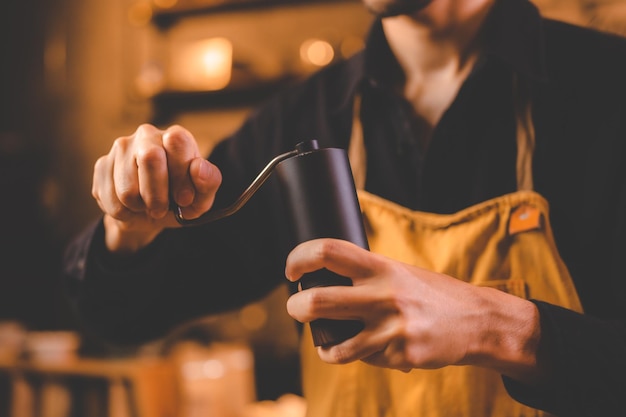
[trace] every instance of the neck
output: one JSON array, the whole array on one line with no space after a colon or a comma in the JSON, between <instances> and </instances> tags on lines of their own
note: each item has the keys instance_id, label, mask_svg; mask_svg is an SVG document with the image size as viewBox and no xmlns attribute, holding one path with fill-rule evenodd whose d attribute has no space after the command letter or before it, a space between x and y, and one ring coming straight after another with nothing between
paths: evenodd
<instances>
[{"instance_id":1,"label":"neck","mask_svg":"<svg viewBox=\"0 0 626 417\"><path fill-rule=\"evenodd\" d=\"M403 83L397 86L405 98L413 107L417 123L420 127L421 146L426 150L432 131L445 111L450 106L478 58L481 48L479 37L480 29L492 5L497 0L433 0L429 5L412 15L400 15L383 19L383 26L388 42L404 73Z\"/></svg>"},{"instance_id":2,"label":"neck","mask_svg":"<svg viewBox=\"0 0 626 417\"><path fill-rule=\"evenodd\" d=\"M392 50L404 71L408 79L417 74L424 74L446 68L451 70L455 68L460 74L468 64L472 64L480 49L478 34L483 23L489 11L495 0L434 0L426 7L412 15L402 15L384 18L382 22L387 39Z\"/></svg>"}]
</instances>

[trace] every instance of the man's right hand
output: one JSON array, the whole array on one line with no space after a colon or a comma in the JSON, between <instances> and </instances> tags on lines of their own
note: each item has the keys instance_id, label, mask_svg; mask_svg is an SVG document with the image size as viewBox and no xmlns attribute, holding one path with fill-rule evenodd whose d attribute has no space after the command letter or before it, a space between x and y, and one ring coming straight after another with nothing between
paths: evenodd
<instances>
[{"instance_id":1,"label":"man's right hand","mask_svg":"<svg viewBox=\"0 0 626 417\"><path fill-rule=\"evenodd\" d=\"M218 168L209 162L201 155L195 138L185 128L174 126L162 131L148 124L139 126L133 135L116 138L109 153L99 158L95 163L92 194L105 214L104 220L106 245L109 251L122 254L134 252L147 245L165 228L179 226L170 210L170 201L182 208L184 218L195 218L209 210L213 203L216 192L221 182L221 174Z\"/></svg>"}]
</instances>

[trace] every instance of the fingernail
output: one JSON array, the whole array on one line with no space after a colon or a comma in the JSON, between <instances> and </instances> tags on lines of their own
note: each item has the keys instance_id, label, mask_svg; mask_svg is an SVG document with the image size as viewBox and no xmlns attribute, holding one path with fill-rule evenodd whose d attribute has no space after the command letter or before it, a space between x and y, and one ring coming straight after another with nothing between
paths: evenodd
<instances>
[{"instance_id":1,"label":"fingernail","mask_svg":"<svg viewBox=\"0 0 626 417\"><path fill-rule=\"evenodd\" d=\"M205 181L209 179L211 175L212 166L211 165L207 160L203 160L201 163L199 170L199 176L201 180Z\"/></svg>"}]
</instances>

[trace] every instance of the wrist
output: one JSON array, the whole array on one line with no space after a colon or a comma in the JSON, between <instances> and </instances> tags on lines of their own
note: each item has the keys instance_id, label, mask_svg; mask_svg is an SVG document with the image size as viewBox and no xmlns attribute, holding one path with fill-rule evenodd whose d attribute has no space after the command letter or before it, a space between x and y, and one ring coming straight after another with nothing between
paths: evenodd
<instances>
[{"instance_id":1,"label":"wrist","mask_svg":"<svg viewBox=\"0 0 626 417\"><path fill-rule=\"evenodd\" d=\"M130 228L123 222L119 221L108 215L105 215L103 220L105 233L105 245L109 252L119 255L130 255L149 245L158 235L162 229L139 230Z\"/></svg>"},{"instance_id":2,"label":"wrist","mask_svg":"<svg viewBox=\"0 0 626 417\"><path fill-rule=\"evenodd\" d=\"M547 372L538 359L538 355L541 336L540 321L538 309L532 302L491 288L482 288L484 292L482 329L476 333L476 337L468 351L467 361L471 364L491 368L504 375L524 383L537 384L546 377Z\"/></svg>"}]
</instances>

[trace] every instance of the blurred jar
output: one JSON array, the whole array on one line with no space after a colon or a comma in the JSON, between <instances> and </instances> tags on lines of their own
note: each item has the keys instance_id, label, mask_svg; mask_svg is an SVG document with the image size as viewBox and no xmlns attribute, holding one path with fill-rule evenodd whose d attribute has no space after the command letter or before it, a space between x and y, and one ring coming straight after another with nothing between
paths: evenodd
<instances>
[{"instance_id":1,"label":"blurred jar","mask_svg":"<svg viewBox=\"0 0 626 417\"><path fill-rule=\"evenodd\" d=\"M0 362L6 362L8 363L16 361L21 357L23 351L26 334L26 330L18 321L0 321Z\"/></svg>"},{"instance_id":2,"label":"blurred jar","mask_svg":"<svg viewBox=\"0 0 626 417\"><path fill-rule=\"evenodd\" d=\"M31 331L27 333L25 341L25 352L29 360L40 363L65 363L73 361L77 358L80 345L80 337L76 332L70 331Z\"/></svg>"},{"instance_id":3,"label":"blurred jar","mask_svg":"<svg viewBox=\"0 0 626 417\"><path fill-rule=\"evenodd\" d=\"M180 402L181 406L180 415L184 417L242 417L247 405L256 400L256 394L254 374L254 357L251 348L245 344L218 342L204 345L191 341L184 341L173 346L170 354L179 372Z\"/></svg>"}]
</instances>

